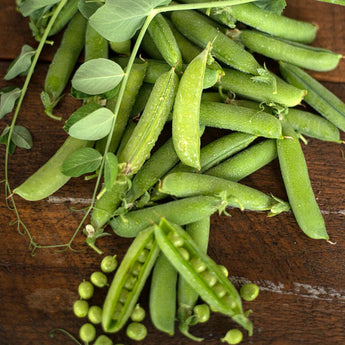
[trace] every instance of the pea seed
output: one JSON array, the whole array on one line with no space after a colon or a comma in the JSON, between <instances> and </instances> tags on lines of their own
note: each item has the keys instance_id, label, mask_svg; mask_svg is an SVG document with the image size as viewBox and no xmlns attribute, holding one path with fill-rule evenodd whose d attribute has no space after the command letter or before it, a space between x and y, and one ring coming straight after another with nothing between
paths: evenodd
<instances>
[{"instance_id":1,"label":"pea seed","mask_svg":"<svg viewBox=\"0 0 345 345\"><path fill-rule=\"evenodd\" d=\"M113 345L113 341L108 337L105 335L102 335L98 336L94 344L95 345Z\"/></svg>"},{"instance_id":2,"label":"pea seed","mask_svg":"<svg viewBox=\"0 0 345 345\"><path fill-rule=\"evenodd\" d=\"M228 277L229 273L227 268L225 266L221 265L217 266L220 268L225 277Z\"/></svg>"},{"instance_id":3,"label":"pea seed","mask_svg":"<svg viewBox=\"0 0 345 345\"><path fill-rule=\"evenodd\" d=\"M210 271L206 271L201 274L201 275L204 280L205 280L208 285L212 287L216 285L217 281L217 279L215 275L211 272Z\"/></svg>"},{"instance_id":4,"label":"pea seed","mask_svg":"<svg viewBox=\"0 0 345 345\"><path fill-rule=\"evenodd\" d=\"M140 322L144 320L146 314L145 309L140 306L141 305L137 304L132 313L131 316L132 321L136 322Z\"/></svg>"},{"instance_id":5,"label":"pea seed","mask_svg":"<svg viewBox=\"0 0 345 345\"><path fill-rule=\"evenodd\" d=\"M127 290L132 290L136 283L137 279L137 277L132 275L132 276L129 277L126 282L124 286Z\"/></svg>"},{"instance_id":6,"label":"pea seed","mask_svg":"<svg viewBox=\"0 0 345 345\"><path fill-rule=\"evenodd\" d=\"M132 275L137 276L138 276L141 270L142 266L143 265L139 262L135 262L132 269Z\"/></svg>"},{"instance_id":7,"label":"pea seed","mask_svg":"<svg viewBox=\"0 0 345 345\"><path fill-rule=\"evenodd\" d=\"M243 285L240 289L240 294L242 298L246 301L252 301L256 299L259 293L259 288L256 284L250 283Z\"/></svg>"},{"instance_id":8,"label":"pea seed","mask_svg":"<svg viewBox=\"0 0 345 345\"><path fill-rule=\"evenodd\" d=\"M88 313L88 319L94 324L100 324L102 319L102 308L98 306L94 305L90 307Z\"/></svg>"},{"instance_id":9,"label":"pea seed","mask_svg":"<svg viewBox=\"0 0 345 345\"><path fill-rule=\"evenodd\" d=\"M93 284L97 287L101 288L106 286L108 285L108 281L107 276L103 273L98 271L92 273L90 279Z\"/></svg>"},{"instance_id":10,"label":"pea seed","mask_svg":"<svg viewBox=\"0 0 345 345\"><path fill-rule=\"evenodd\" d=\"M225 337L221 339L222 342L226 342L229 344L238 344L242 341L243 337L243 335L241 331L237 329L231 329L226 333Z\"/></svg>"},{"instance_id":11,"label":"pea seed","mask_svg":"<svg viewBox=\"0 0 345 345\"><path fill-rule=\"evenodd\" d=\"M180 249L179 247L179 251L180 255L184 258L184 260L188 261L190 259L190 255L188 251L185 248L181 247Z\"/></svg>"},{"instance_id":12,"label":"pea seed","mask_svg":"<svg viewBox=\"0 0 345 345\"><path fill-rule=\"evenodd\" d=\"M74 302L73 307L73 311L75 315L79 318L81 318L86 317L88 313L89 305L87 301L83 300L78 300Z\"/></svg>"},{"instance_id":13,"label":"pea seed","mask_svg":"<svg viewBox=\"0 0 345 345\"><path fill-rule=\"evenodd\" d=\"M96 334L96 330L94 326L90 323L84 323L86 324L82 325L79 331L79 336L82 341L86 343L92 342L95 338Z\"/></svg>"},{"instance_id":14,"label":"pea seed","mask_svg":"<svg viewBox=\"0 0 345 345\"><path fill-rule=\"evenodd\" d=\"M153 239L149 241L148 241L145 247L146 249L151 250L154 242Z\"/></svg>"},{"instance_id":15,"label":"pea seed","mask_svg":"<svg viewBox=\"0 0 345 345\"><path fill-rule=\"evenodd\" d=\"M116 255L114 256L109 256L111 255L107 256L102 259L100 267L101 267L102 272L106 273L110 273L114 271L117 267L118 263L116 259Z\"/></svg>"},{"instance_id":16,"label":"pea seed","mask_svg":"<svg viewBox=\"0 0 345 345\"><path fill-rule=\"evenodd\" d=\"M119 299L120 302L124 304L125 304L126 301L128 297L129 293L130 292L126 289L123 289L120 294Z\"/></svg>"},{"instance_id":17,"label":"pea seed","mask_svg":"<svg viewBox=\"0 0 345 345\"><path fill-rule=\"evenodd\" d=\"M118 302L116 305L113 316L112 318L116 320L119 317L124 306L122 303Z\"/></svg>"},{"instance_id":18,"label":"pea seed","mask_svg":"<svg viewBox=\"0 0 345 345\"><path fill-rule=\"evenodd\" d=\"M129 338L134 340L139 341L143 340L147 335L147 330L145 326L145 325L142 324L137 322L133 322L129 324L126 330L126 334Z\"/></svg>"},{"instance_id":19,"label":"pea seed","mask_svg":"<svg viewBox=\"0 0 345 345\"><path fill-rule=\"evenodd\" d=\"M144 249L137 259L138 262L143 263L144 263L149 253L149 250L145 249Z\"/></svg>"},{"instance_id":20,"label":"pea seed","mask_svg":"<svg viewBox=\"0 0 345 345\"><path fill-rule=\"evenodd\" d=\"M206 304L199 304L194 307L193 310L194 315L196 316L199 323L203 323L208 321L210 317L210 309L208 305Z\"/></svg>"},{"instance_id":21,"label":"pea seed","mask_svg":"<svg viewBox=\"0 0 345 345\"><path fill-rule=\"evenodd\" d=\"M226 291L222 285L218 283L219 284L216 284L213 288L213 289L217 295L217 296L221 298L225 296L226 295Z\"/></svg>"},{"instance_id":22,"label":"pea seed","mask_svg":"<svg viewBox=\"0 0 345 345\"><path fill-rule=\"evenodd\" d=\"M78 287L78 291L79 295L81 298L86 300L89 299L93 296L94 291L94 287L91 282L87 281L84 281L80 283Z\"/></svg>"},{"instance_id":23,"label":"pea seed","mask_svg":"<svg viewBox=\"0 0 345 345\"><path fill-rule=\"evenodd\" d=\"M193 267L197 273L200 273L206 270L207 266L206 265L200 258L196 257L193 257L190 262Z\"/></svg>"},{"instance_id":24,"label":"pea seed","mask_svg":"<svg viewBox=\"0 0 345 345\"><path fill-rule=\"evenodd\" d=\"M168 236L170 240L173 244L175 247L179 247L183 246L184 242L183 238L174 232L172 232L168 234Z\"/></svg>"},{"instance_id":25,"label":"pea seed","mask_svg":"<svg viewBox=\"0 0 345 345\"><path fill-rule=\"evenodd\" d=\"M228 305L230 309L231 308L232 309L236 307L236 303L234 299L231 296L227 295L223 297L223 299L224 303Z\"/></svg>"}]
</instances>

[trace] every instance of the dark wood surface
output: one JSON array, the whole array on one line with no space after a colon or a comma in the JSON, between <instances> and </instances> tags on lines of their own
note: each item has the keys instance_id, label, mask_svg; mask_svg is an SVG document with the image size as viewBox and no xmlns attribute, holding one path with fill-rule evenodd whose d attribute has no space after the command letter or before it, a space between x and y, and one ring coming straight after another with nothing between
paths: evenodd
<instances>
[{"instance_id":1,"label":"dark wood surface","mask_svg":"<svg viewBox=\"0 0 345 345\"><path fill-rule=\"evenodd\" d=\"M231 278L237 286L249 281L257 283L262 291L255 302L245 303L245 307L253 310L251 317L256 328L251 338L245 337L243 344L270 345L325 345L341 345L345 343L345 179L345 160L342 145L322 142L310 139L304 150L308 164L313 187L326 222L332 244L307 238L299 229L291 213L286 213L269 219L264 213L244 212L231 209L231 218L224 216L213 216L209 255L229 269ZM76 335L82 322L72 315L72 303L77 297L77 285L99 267L100 257L94 251L76 252L69 251L62 252L46 249L37 250L33 257L30 252L28 236L20 235L15 225L9 224L16 219L14 213L7 209L2 187L0 194L0 345L73 344L62 333L51 339L48 331L59 326ZM63 142L66 136L59 123L50 119L44 114L39 95L41 91L48 64L56 47L47 47L37 68L24 103L18 122L28 127L33 134L34 146L30 151L18 149L11 159L9 168L11 186L17 186L45 162ZM21 217L38 243L48 245L68 242L83 214L74 210L84 208L90 198L94 182L73 179L52 197L42 201L32 203L16 198ZM320 27L315 44L345 55L345 8L312 0L290 0L286 12L288 16L317 23ZM27 26L27 22L15 11L15 1L3 0L0 15L0 77L4 75L10 62L19 52L24 43L35 45ZM249 185L282 198L287 198L276 161L242 181ZM206 344L220 344L219 340L234 324L227 318L214 314L208 324L195 327L194 334L204 335ZM345 101L345 64L343 59L336 71L315 75L331 90ZM171 338L153 329L148 318L149 335L142 344L191 344L190 340L177 333ZM100 247L107 253L117 253L121 259L131 240L110 236L99 241ZM66 119L80 104L67 95L55 111ZM132 344L121 332L114 336L114 343ZM83 237L80 233L72 246L77 249L83 248ZM1 146L0 155L1 181L3 177L4 150ZM21 79L7 83L0 79L0 86L23 84ZM140 301L146 307L148 290L147 286ZM9 116L0 121L0 131L11 120Z\"/></svg>"}]
</instances>

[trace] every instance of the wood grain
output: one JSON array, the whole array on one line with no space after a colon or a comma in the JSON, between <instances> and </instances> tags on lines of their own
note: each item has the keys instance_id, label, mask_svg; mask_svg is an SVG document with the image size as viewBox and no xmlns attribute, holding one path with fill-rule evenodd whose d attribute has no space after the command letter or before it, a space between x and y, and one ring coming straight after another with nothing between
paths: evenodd
<instances>
[{"instance_id":1,"label":"wood grain","mask_svg":"<svg viewBox=\"0 0 345 345\"><path fill-rule=\"evenodd\" d=\"M308 239L299 229L291 212L270 218L264 213L245 212L230 210L232 217L213 215L209 255L229 269L231 278L237 287L248 281L257 283L262 291L255 302L244 304L245 308L254 310L251 316L256 328L252 338L245 337L243 344L268 345L343 345L345 341L344 313L345 309L345 276L344 272L345 234L345 171L343 146L310 139L308 145L303 147L309 167L311 180L333 244ZM91 250L79 252L39 249L31 256L28 236L19 234L16 225L10 225L15 219L15 214L6 207L4 192L0 191L0 223L1 233L0 266L0 345L37 345L74 344L65 335L57 333L55 338L49 338L49 330L60 326L75 335L83 322L72 315L72 303L77 297L77 285L99 267L100 256ZM45 245L68 242L83 215L83 210L91 196L94 181L86 182L80 179L73 179L51 198L32 203L16 198L21 217L38 243ZM56 151L66 138L61 124L46 117L39 99L48 65L56 46L47 48L32 80L18 123L27 126L33 134L34 146L30 151L18 149L10 160L9 169L11 186L19 185L48 159ZM288 1L286 14L292 17L317 23L320 28L315 44L345 54L345 8L312 0L302 1ZM0 14L0 76L4 75L11 59L15 57L24 43L36 45L27 27L27 23L15 10L14 0L2 0L3 10ZM286 198L277 160L244 180L243 183L282 198ZM206 325L194 326L193 333L205 337L205 344L215 345L228 329L235 326L228 318L215 314ZM317 75L323 84L345 101L345 68L343 60L338 69L332 72ZM141 344L191 344L190 340L177 333L171 338L157 331L151 325L148 317L149 336ZM105 254L117 254L121 259L132 240L111 236L98 241ZM56 110L65 120L80 104L67 95ZM115 343L134 344L121 332L113 337ZM83 249L83 235L78 234L74 243L74 249ZM139 302L147 308L148 285ZM1 168L0 181L3 177L4 148L0 147ZM0 121L0 131L10 120L9 116ZM101 303L104 292L98 291L95 303ZM0 82L0 87L24 81L20 79L10 83ZM210 131L210 138L218 133Z\"/></svg>"}]
</instances>

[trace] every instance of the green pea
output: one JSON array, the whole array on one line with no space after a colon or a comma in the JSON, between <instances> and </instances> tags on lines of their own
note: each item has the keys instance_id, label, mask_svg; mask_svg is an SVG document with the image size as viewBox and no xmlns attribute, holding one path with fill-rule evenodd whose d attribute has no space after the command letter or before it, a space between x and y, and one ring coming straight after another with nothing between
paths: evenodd
<instances>
[{"instance_id":1,"label":"green pea","mask_svg":"<svg viewBox=\"0 0 345 345\"><path fill-rule=\"evenodd\" d=\"M97 287L101 288L106 286L108 285L108 281L107 277L103 272L97 271L98 272L93 272L90 277L91 282Z\"/></svg>"},{"instance_id":2,"label":"green pea","mask_svg":"<svg viewBox=\"0 0 345 345\"><path fill-rule=\"evenodd\" d=\"M225 337L220 340L223 342L225 342L232 345L238 344L242 341L243 337L243 335L241 331L237 329L231 329L226 333Z\"/></svg>"},{"instance_id":3,"label":"green pea","mask_svg":"<svg viewBox=\"0 0 345 345\"><path fill-rule=\"evenodd\" d=\"M240 294L242 298L246 301L252 301L257 298L257 297L259 293L259 288L256 284L250 283L246 284L244 284L240 289Z\"/></svg>"},{"instance_id":4,"label":"green pea","mask_svg":"<svg viewBox=\"0 0 345 345\"><path fill-rule=\"evenodd\" d=\"M108 337L105 335L102 335L98 336L94 344L95 345L113 345L113 341Z\"/></svg>"},{"instance_id":5,"label":"green pea","mask_svg":"<svg viewBox=\"0 0 345 345\"><path fill-rule=\"evenodd\" d=\"M196 317L199 323L204 323L208 321L210 317L210 309L208 305L206 304L201 304L194 306L193 311L194 316Z\"/></svg>"},{"instance_id":6,"label":"green pea","mask_svg":"<svg viewBox=\"0 0 345 345\"><path fill-rule=\"evenodd\" d=\"M219 265L219 267L223 273L225 277L228 277L229 273L227 268L223 265Z\"/></svg>"},{"instance_id":7,"label":"green pea","mask_svg":"<svg viewBox=\"0 0 345 345\"><path fill-rule=\"evenodd\" d=\"M100 324L102 319L102 308L98 306L94 305L90 307L87 315L90 322L94 324Z\"/></svg>"},{"instance_id":8,"label":"green pea","mask_svg":"<svg viewBox=\"0 0 345 345\"><path fill-rule=\"evenodd\" d=\"M210 271L206 271L202 273L201 276L204 280L210 287L214 287L218 281L216 276L211 272Z\"/></svg>"},{"instance_id":9,"label":"green pea","mask_svg":"<svg viewBox=\"0 0 345 345\"><path fill-rule=\"evenodd\" d=\"M75 315L79 318L83 318L87 316L89 308L89 305L87 301L83 300L78 300L74 302L73 307L73 311Z\"/></svg>"},{"instance_id":10,"label":"green pea","mask_svg":"<svg viewBox=\"0 0 345 345\"><path fill-rule=\"evenodd\" d=\"M92 283L88 281L84 281L80 283L78 287L78 291L80 298L87 300L91 298L93 295L94 291L94 287Z\"/></svg>"},{"instance_id":11,"label":"green pea","mask_svg":"<svg viewBox=\"0 0 345 345\"><path fill-rule=\"evenodd\" d=\"M118 263L116 259L116 255L112 256L108 255L110 256L106 256L102 259L100 267L101 267L102 272L106 273L110 273L114 271L117 267Z\"/></svg>"},{"instance_id":12,"label":"green pea","mask_svg":"<svg viewBox=\"0 0 345 345\"><path fill-rule=\"evenodd\" d=\"M182 237L177 234L175 233L177 232L172 232L168 235L170 240L174 245L174 246L178 247L182 247L184 243L184 241Z\"/></svg>"},{"instance_id":13,"label":"green pea","mask_svg":"<svg viewBox=\"0 0 345 345\"><path fill-rule=\"evenodd\" d=\"M207 267L205 262L203 262L200 258L196 257L193 257L190 262L191 264L194 268L196 272L200 273L206 270Z\"/></svg>"},{"instance_id":14,"label":"green pea","mask_svg":"<svg viewBox=\"0 0 345 345\"><path fill-rule=\"evenodd\" d=\"M131 316L131 320L135 322L139 322L143 321L146 315L145 309L138 304L137 304L133 310Z\"/></svg>"},{"instance_id":15,"label":"green pea","mask_svg":"<svg viewBox=\"0 0 345 345\"><path fill-rule=\"evenodd\" d=\"M126 334L129 338L135 340L135 341L139 341L144 340L147 335L147 330L144 324L142 324L137 322L133 322L128 325L126 330Z\"/></svg>"},{"instance_id":16,"label":"green pea","mask_svg":"<svg viewBox=\"0 0 345 345\"><path fill-rule=\"evenodd\" d=\"M94 340L96 336L96 330L94 326L90 323L86 323L82 325L79 330L79 336L81 340L87 344L88 344Z\"/></svg>"}]
</instances>

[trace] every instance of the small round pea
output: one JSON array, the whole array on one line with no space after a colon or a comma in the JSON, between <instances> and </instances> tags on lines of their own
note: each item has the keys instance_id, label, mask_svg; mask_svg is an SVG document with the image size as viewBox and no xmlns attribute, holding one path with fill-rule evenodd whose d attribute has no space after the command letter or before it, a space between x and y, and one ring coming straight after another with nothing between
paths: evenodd
<instances>
[{"instance_id":1,"label":"small round pea","mask_svg":"<svg viewBox=\"0 0 345 345\"><path fill-rule=\"evenodd\" d=\"M87 300L91 298L93 295L94 291L94 287L91 282L85 280L79 284L78 289L79 296L83 299Z\"/></svg>"},{"instance_id":2,"label":"small round pea","mask_svg":"<svg viewBox=\"0 0 345 345\"><path fill-rule=\"evenodd\" d=\"M134 340L139 341L143 340L147 335L147 330L144 324L142 324L137 322L133 322L129 324L126 330L126 334L129 338Z\"/></svg>"},{"instance_id":3,"label":"small round pea","mask_svg":"<svg viewBox=\"0 0 345 345\"><path fill-rule=\"evenodd\" d=\"M194 307L193 310L194 315L196 316L199 323L203 323L208 321L210 317L210 309L208 305L206 304L199 304Z\"/></svg>"},{"instance_id":4,"label":"small round pea","mask_svg":"<svg viewBox=\"0 0 345 345\"><path fill-rule=\"evenodd\" d=\"M206 270L207 266L205 262L204 262L198 257L193 257L190 262L193 267L197 273L200 273Z\"/></svg>"},{"instance_id":5,"label":"small round pea","mask_svg":"<svg viewBox=\"0 0 345 345\"><path fill-rule=\"evenodd\" d=\"M220 340L223 342L227 342L227 343L232 345L234 344L238 344L242 341L243 337L243 335L241 331L237 329L231 329L226 333L225 337Z\"/></svg>"},{"instance_id":6,"label":"small round pea","mask_svg":"<svg viewBox=\"0 0 345 345\"><path fill-rule=\"evenodd\" d=\"M78 300L74 302L73 307L73 311L76 317L77 316L79 318L83 318L87 316L89 308L89 305L87 301L83 300Z\"/></svg>"},{"instance_id":7,"label":"small round pea","mask_svg":"<svg viewBox=\"0 0 345 345\"><path fill-rule=\"evenodd\" d=\"M138 303L133 310L131 317L132 321L136 322L140 322L144 320L146 313L144 308L142 308Z\"/></svg>"},{"instance_id":8,"label":"small round pea","mask_svg":"<svg viewBox=\"0 0 345 345\"><path fill-rule=\"evenodd\" d=\"M92 283L93 284L97 287L101 288L104 287L108 285L108 281L107 277L103 272L97 271L92 273L90 279Z\"/></svg>"},{"instance_id":9,"label":"small round pea","mask_svg":"<svg viewBox=\"0 0 345 345\"><path fill-rule=\"evenodd\" d=\"M259 288L256 284L252 283L247 283L249 284L244 284L240 289L240 294L242 298L246 301L252 301L256 299L259 293Z\"/></svg>"},{"instance_id":10,"label":"small round pea","mask_svg":"<svg viewBox=\"0 0 345 345\"><path fill-rule=\"evenodd\" d=\"M94 326L90 323L85 323L80 327L79 334L80 339L87 344L91 342L95 339L96 335L96 330Z\"/></svg>"},{"instance_id":11,"label":"small round pea","mask_svg":"<svg viewBox=\"0 0 345 345\"><path fill-rule=\"evenodd\" d=\"M94 344L95 345L113 345L113 341L108 337L105 335L102 335L98 336Z\"/></svg>"},{"instance_id":12,"label":"small round pea","mask_svg":"<svg viewBox=\"0 0 345 345\"><path fill-rule=\"evenodd\" d=\"M104 273L110 273L114 271L117 267L118 263L115 254L114 256L108 255L103 258L100 265L101 271Z\"/></svg>"},{"instance_id":13,"label":"small round pea","mask_svg":"<svg viewBox=\"0 0 345 345\"><path fill-rule=\"evenodd\" d=\"M228 278L229 273L227 268L225 266L221 265L218 266L226 278L227 276Z\"/></svg>"},{"instance_id":14,"label":"small round pea","mask_svg":"<svg viewBox=\"0 0 345 345\"><path fill-rule=\"evenodd\" d=\"M184 260L188 261L190 259L190 255L188 251L185 248L181 247L179 249L180 254L184 259Z\"/></svg>"},{"instance_id":15,"label":"small round pea","mask_svg":"<svg viewBox=\"0 0 345 345\"><path fill-rule=\"evenodd\" d=\"M98 306L94 305L90 307L87 315L89 320L94 324L100 324L102 319L102 308Z\"/></svg>"}]
</instances>

